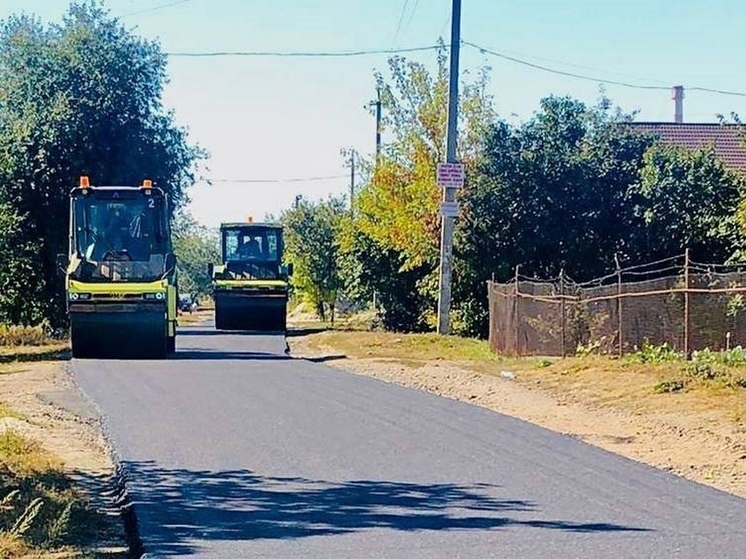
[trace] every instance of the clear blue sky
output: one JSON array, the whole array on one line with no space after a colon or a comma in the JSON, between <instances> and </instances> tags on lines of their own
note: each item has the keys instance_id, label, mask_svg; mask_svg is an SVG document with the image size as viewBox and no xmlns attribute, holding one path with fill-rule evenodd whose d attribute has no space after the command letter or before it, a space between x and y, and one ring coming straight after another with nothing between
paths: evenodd
<instances>
[{"instance_id":1,"label":"clear blue sky","mask_svg":"<svg viewBox=\"0 0 746 559\"><path fill-rule=\"evenodd\" d=\"M349 177L339 150L350 146L367 155L374 151L375 119L362 108L374 95L373 69L386 69L386 54L351 58L171 58L164 103L175 110L178 122L189 128L191 139L210 151L209 175L216 180L339 177L322 181L256 184L217 182L213 186L196 185L190 189L191 209L199 220L208 225L277 213L291 203L296 194L316 198L349 191ZM612 80L667 87L676 85L746 92L746 78L742 70L746 47L739 23L746 19L746 1L732 0L462 0L462 39L551 68ZM222 51L228 50L329 51L425 46L449 35L450 0L109 0L106 6L137 34L160 40L166 52ZM492 67L492 88L500 115L517 121L529 118L544 95L565 93L592 104L599 96L599 82L566 77L462 48L461 70L475 69L485 63ZM640 90L607 84L605 93L625 110L640 110L639 120L673 120L673 104L668 90ZM684 121L714 121L716 113L746 113L746 98L687 90L684 108ZM0 18L21 11L37 14L47 21L58 20L68 5L64 0L2 0ZM433 52L411 54L411 58L432 64Z\"/></svg>"}]
</instances>

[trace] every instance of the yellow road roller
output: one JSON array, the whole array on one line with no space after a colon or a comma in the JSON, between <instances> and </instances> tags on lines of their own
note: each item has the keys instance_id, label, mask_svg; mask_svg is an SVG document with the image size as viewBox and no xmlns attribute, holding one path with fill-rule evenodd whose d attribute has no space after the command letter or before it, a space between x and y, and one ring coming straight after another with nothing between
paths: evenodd
<instances>
[{"instance_id":1,"label":"yellow road roller","mask_svg":"<svg viewBox=\"0 0 746 559\"><path fill-rule=\"evenodd\" d=\"M176 260L172 248L167 195L147 178L138 186L91 186L88 177L81 177L79 186L70 191L70 234L68 255L58 255L58 266L64 272L73 358L139 358L162 359L175 350L178 295L176 273Z\"/></svg>"},{"instance_id":2,"label":"yellow road roller","mask_svg":"<svg viewBox=\"0 0 746 559\"><path fill-rule=\"evenodd\" d=\"M208 273L212 279L216 330L264 331L269 332L285 332L289 288L289 278L292 274L292 264L285 266L283 262L283 228L279 224L254 222L251 218L246 223L222 223L220 227L222 264L208 263Z\"/></svg>"}]
</instances>

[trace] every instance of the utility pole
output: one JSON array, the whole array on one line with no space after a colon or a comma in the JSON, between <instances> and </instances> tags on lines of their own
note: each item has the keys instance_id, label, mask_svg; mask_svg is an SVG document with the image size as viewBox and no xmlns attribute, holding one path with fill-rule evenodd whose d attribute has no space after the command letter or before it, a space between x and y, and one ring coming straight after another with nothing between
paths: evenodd
<instances>
[{"instance_id":1,"label":"utility pole","mask_svg":"<svg viewBox=\"0 0 746 559\"><path fill-rule=\"evenodd\" d=\"M353 208L355 190L355 164L356 152L353 148L350 153L350 165L351 169L350 186L350 209L352 212Z\"/></svg>"},{"instance_id":2,"label":"utility pole","mask_svg":"<svg viewBox=\"0 0 746 559\"><path fill-rule=\"evenodd\" d=\"M457 143L458 95L459 60L461 5L461 0L452 0L450 59L449 94L447 132L447 163L457 163L456 151ZM438 326L437 330L439 334L450 334L450 321L453 241L454 223L455 218L442 212L441 244L439 274ZM455 202L456 189L444 186L443 202Z\"/></svg>"},{"instance_id":3,"label":"utility pole","mask_svg":"<svg viewBox=\"0 0 746 559\"><path fill-rule=\"evenodd\" d=\"M376 109L376 161L377 163L380 156L381 144L381 129L382 107L380 84L377 87L377 96L375 101L371 101L363 107L369 110L372 105L375 105Z\"/></svg>"},{"instance_id":4,"label":"utility pole","mask_svg":"<svg viewBox=\"0 0 746 559\"><path fill-rule=\"evenodd\" d=\"M381 144L381 118L382 108L381 97L380 84L377 88L377 99L375 103L376 105L376 162L377 164L380 156Z\"/></svg>"}]
</instances>

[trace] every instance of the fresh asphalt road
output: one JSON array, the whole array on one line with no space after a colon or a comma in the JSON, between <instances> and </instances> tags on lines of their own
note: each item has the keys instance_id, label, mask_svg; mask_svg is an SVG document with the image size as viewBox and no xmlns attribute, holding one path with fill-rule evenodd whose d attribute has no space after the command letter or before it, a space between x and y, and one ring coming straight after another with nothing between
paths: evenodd
<instances>
[{"instance_id":1,"label":"fresh asphalt road","mask_svg":"<svg viewBox=\"0 0 746 559\"><path fill-rule=\"evenodd\" d=\"M210 326L181 329L176 357L166 361L73 361L70 368L81 389L98 407L124 471L146 557L277 558L603 558L742 558L746 556L746 501L612 455L578 441L478 407L343 372L318 363L287 358L283 336L229 335L215 332Z\"/></svg>"}]
</instances>

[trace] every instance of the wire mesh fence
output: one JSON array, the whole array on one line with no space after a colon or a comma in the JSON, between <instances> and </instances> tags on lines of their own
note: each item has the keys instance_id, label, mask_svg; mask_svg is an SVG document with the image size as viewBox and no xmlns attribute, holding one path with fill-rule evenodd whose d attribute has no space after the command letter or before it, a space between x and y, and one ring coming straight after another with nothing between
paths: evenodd
<instances>
[{"instance_id":1,"label":"wire mesh fence","mask_svg":"<svg viewBox=\"0 0 746 559\"><path fill-rule=\"evenodd\" d=\"M683 255L634 267L620 268L607 276L583 283L576 283L563 274L551 280L522 277L517 266L515 278L509 283L488 282L490 329L489 338L492 351L507 355L530 355L563 356L586 352L620 355L635 351L646 343L657 345L667 343L674 349L689 355L691 351L707 348L718 350L746 344L746 265L703 264L691 261L687 250Z\"/></svg>"}]
</instances>

